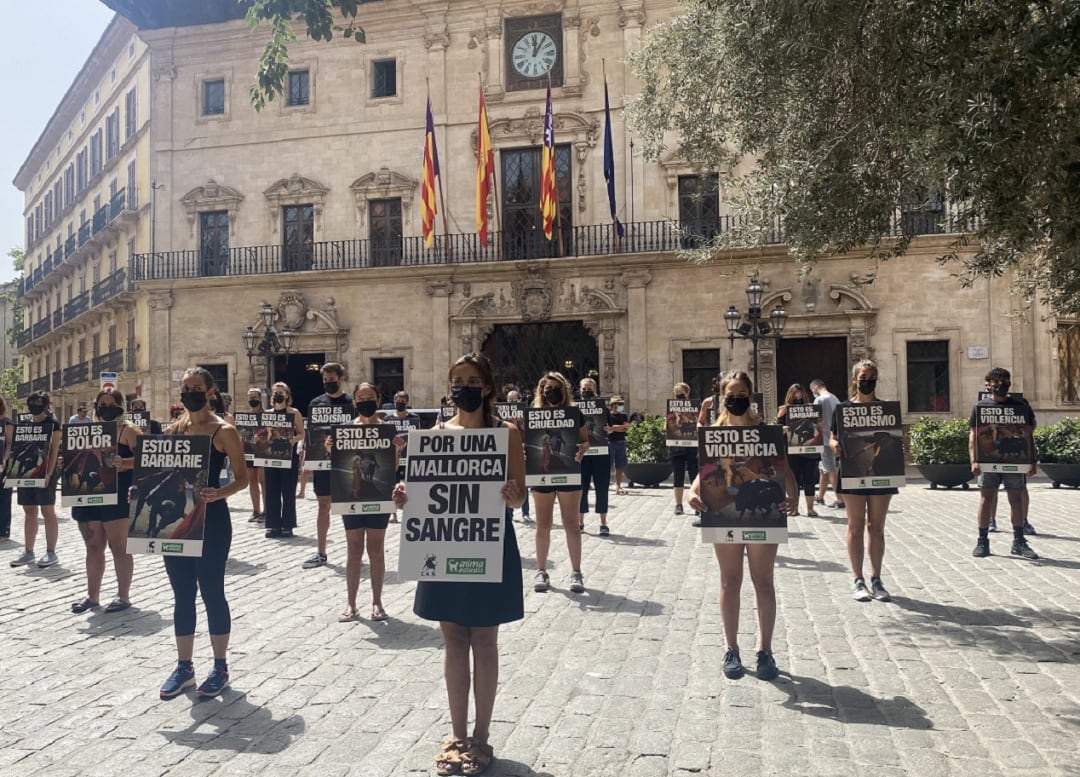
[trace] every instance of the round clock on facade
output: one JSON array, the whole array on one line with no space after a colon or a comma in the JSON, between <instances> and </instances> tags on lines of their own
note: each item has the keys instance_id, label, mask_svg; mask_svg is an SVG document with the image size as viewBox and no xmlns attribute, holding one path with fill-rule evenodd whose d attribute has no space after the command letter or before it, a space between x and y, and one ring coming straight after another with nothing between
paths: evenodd
<instances>
[{"instance_id":1,"label":"round clock on facade","mask_svg":"<svg viewBox=\"0 0 1080 777\"><path fill-rule=\"evenodd\" d=\"M531 31L524 34L514 45L512 49L512 62L516 71L527 78L536 78L544 76L556 62L557 54L557 45L552 36L544 32L536 31Z\"/></svg>"}]
</instances>

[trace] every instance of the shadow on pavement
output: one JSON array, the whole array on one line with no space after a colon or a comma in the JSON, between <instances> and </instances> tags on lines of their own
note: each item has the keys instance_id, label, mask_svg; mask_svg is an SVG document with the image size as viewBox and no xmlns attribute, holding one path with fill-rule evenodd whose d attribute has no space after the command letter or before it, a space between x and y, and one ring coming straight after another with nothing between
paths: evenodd
<instances>
[{"instance_id":1,"label":"shadow on pavement","mask_svg":"<svg viewBox=\"0 0 1080 777\"><path fill-rule=\"evenodd\" d=\"M184 705L190 699L191 726L177 730L158 730L159 734L172 743L198 750L225 750L266 754L277 754L288 748L307 728L303 717L296 715L277 721L268 709L251 704L244 693L228 689L221 697L200 701L192 692L171 702Z\"/></svg>"},{"instance_id":2,"label":"shadow on pavement","mask_svg":"<svg viewBox=\"0 0 1080 777\"><path fill-rule=\"evenodd\" d=\"M877 698L851 686L832 686L813 678L782 673L780 680L773 684L789 694L789 699L782 703L784 707L803 714L840 721L905 728L928 730L933 728L933 723L926 715L924 709L905 697Z\"/></svg>"},{"instance_id":3,"label":"shadow on pavement","mask_svg":"<svg viewBox=\"0 0 1080 777\"><path fill-rule=\"evenodd\" d=\"M486 775L491 775L491 777L554 777L549 772L537 772L525 764L496 756L496 758L485 772Z\"/></svg>"},{"instance_id":4,"label":"shadow on pavement","mask_svg":"<svg viewBox=\"0 0 1080 777\"><path fill-rule=\"evenodd\" d=\"M549 593L560 593L572 603L578 605L580 609L588 611L621 612L636 614L642 617L653 617L664 614L664 606L660 603L647 600L638 600L593 589L587 589L585 594L575 594L566 589L560 589L553 587Z\"/></svg>"},{"instance_id":5,"label":"shadow on pavement","mask_svg":"<svg viewBox=\"0 0 1080 777\"><path fill-rule=\"evenodd\" d=\"M627 536L614 532L605 538L597 537L598 540L609 541L617 545L652 547L665 547L670 544L666 541L661 539Z\"/></svg>"},{"instance_id":6,"label":"shadow on pavement","mask_svg":"<svg viewBox=\"0 0 1080 777\"><path fill-rule=\"evenodd\" d=\"M165 620L157 611L142 610L134 605L127 610L119 613L104 613L101 609L89 615L80 629L85 634L93 636L107 635L111 637L138 636L149 636L160 633L171 626L173 620Z\"/></svg>"},{"instance_id":7,"label":"shadow on pavement","mask_svg":"<svg viewBox=\"0 0 1080 777\"><path fill-rule=\"evenodd\" d=\"M846 571L848 568L837 562L825 560L797 559L778 555L776 559L776 564L778 567L800 571L812 571L841 573Z\"/></svg>"},{"instance_id":8,"label":"shadow on pavement","mask_svg":"<svg viewBox=\"0 0 1080 777\"><path fill-rule=\"evenodd\" d=\"M442 648L442 638L440 628L398 619L391 613L388 620L376 622L367 617L361 617L354 625L366 627L371 635L363 637L366 642L376 644L380 648L391 650L400 650L430 647ZM412 616L411 611L404 615Z\"/></svg>"},{"instance_id":9,"label":"shadow on pavement","mask_svg":"<svg viewBox=\"0 0 1080 777\"><path fill-rule=\"evenodd\" d=\"M267 568L265 564L252 564L232 558L229 558L226 565L225 574L230 575L242 575L249 576L257 574L266 570Z\"/></svg>"}]
</instances>

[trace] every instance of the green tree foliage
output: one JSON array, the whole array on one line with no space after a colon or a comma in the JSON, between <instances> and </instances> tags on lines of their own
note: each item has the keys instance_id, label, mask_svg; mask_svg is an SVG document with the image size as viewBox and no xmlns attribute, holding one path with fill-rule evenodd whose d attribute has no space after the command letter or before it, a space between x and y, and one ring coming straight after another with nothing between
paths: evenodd
<instances>
[{"instance_id":1,"label":"green tree foliage","mask_svg":"<svg viewBox=\"0 0 1080 777\"><path fill-rule=\"evenodd\" d=\"M956 273L963 283L1015 269L1026 294L1042 296L1061 313L1080 313L1080 3L1069 0L686 0L684 14L652 30L630 62L644 89L630 110L649 157L659 157L669 139L676 136L680 155L700 169L720 172L729 198L746 225L729 238L740 245L759 243L777 218L783 219L791 251L799 260L869 246L877 256L903 255L911 239L885 240L896 211L928 201L928 192L942 191L959 209L959 223L975 236ZM962 237L941 259L957 261L968 237Z\"/></svg>"},{"instance_id":2,"label":"green tree foliage","mask_svg":"<svg viewBox=\"0 0 1080 777\"><path fill-rule=\"evenodd\" d=\"M11 406L16 396L17 388L22 379L23 374L22 361L20 357L20 364L14 367L4 366L0 371L0 393ZM24 318L23 313L23 307L19 304L16 291L13 289L5 292L5 296L13 311L13 324L5 332L9 342L12 346L16 345L17 334L22 331ZM8 250L8 256L12 261L17 276L16 281L23 276L24 254L22 249L16 247Z\"/></svg>"},{"instance_id":3,"label":"green tree foliage","mask_svg":"<svg viewBox=\"0 0 1080 777\"><path fill-rule=\"evenodd\" d=\"M305 24L308 37L317 41L331 41L336 33L361 43L366 41L365 31L355 21L360 6L370 0L255 0L247 12L247 21L253 30L265 23L270 25L271 35L258 61L257 84L250 89L251 104L260 111L272 100L283 93L288 72L288 45L297 40L293 28L294 22ZM349 23L338 24L339 17Z\"/></svg>"}]
</instances>

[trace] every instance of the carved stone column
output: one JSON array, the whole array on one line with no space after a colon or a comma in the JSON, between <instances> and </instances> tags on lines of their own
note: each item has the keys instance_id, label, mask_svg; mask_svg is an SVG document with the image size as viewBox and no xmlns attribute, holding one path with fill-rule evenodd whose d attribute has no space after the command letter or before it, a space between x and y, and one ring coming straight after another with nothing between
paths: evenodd
<instances>
[{"instance_id":1,"label":"carved stone column","mask_svg":"<svg viewBox=\"0 0 1080 777\"><path fill-rule=\"evenodd\" d=\"M435 278L425 281L425 290L431 298L431 354L432 386L442 385L449 366L461 355L452 346L450 339L450 298L455 288L449 278ZM440 392L436 389L433 389L437 396Z\"/></svg>"},{"instance_id":2,"label":"carved stone column","mask_svg":"<svg viewBox=\"0 0 1080 777\"><path fill-rule=\"evenodd\" d=\"M149 349L148 358L150 381L150 398L153 402L155 411L164 416L172 399L172 369L182 369L188 365L176 366L172 365L171 318L171 311L174 301L171 291L152 293L148 296L149 321Z\"/></svg>"},{"instance_id":3,"label":"carved stone column","mask_svg":"<svg viewBox=\"0 0 1080 777\"><path fill-rule=\"evenodd\" d=\"M628 342L630 353L648 354L646 287L651 281L651 273L647 268L625 271L620 277L620 281L627 289L627 320ZM633 364L628 377L629 395L628 400L634 409L643 409L649 397L648 372L644 364Z\"/></svg>"}]
</instances>

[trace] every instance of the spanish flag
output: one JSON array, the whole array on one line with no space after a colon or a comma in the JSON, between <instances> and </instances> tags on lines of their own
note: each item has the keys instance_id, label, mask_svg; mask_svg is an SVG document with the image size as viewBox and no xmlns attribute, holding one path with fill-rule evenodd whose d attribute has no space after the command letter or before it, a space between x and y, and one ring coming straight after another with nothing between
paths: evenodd
<instances>
[{"instance_id":1,"label":"spanish flag","mask_svg":"<svg viewBox=\"0 0 1080 777\"><path fill-rule=\"evenodd\" d=\"M428 97L427 105L425 141L422 180L422 228L425 247L432 248L435 230L435 220L437 212L436 189L436 178L440 175L433 118L430 100Z\"/></svg>"},{"instance_id":2,"label":"spanish flag","mask_svg":"<svg viewBox=\"0 0 1080 777\"><path fill-rule=\"evenodd\" d=\"M556 184L555 155L551 93L551 88L549 83L547 90L541 162L540 205L544 235L547 240L552 240L557 217L558 195Z\"/></svg>"},{"instance_id":3,"label":"spanish flag","mask_svg":"<svg viewBox=\"0 0 1080 777\"><path fill-rule=\"evenodd\" d=\"M480 89L478 135L477 165L476 208L476 223L480 244L485 248L488 244L488 232L487 201L494 183L495 169L494 156L486 112L482 85Z\"/></svg>"}]
</instances>

